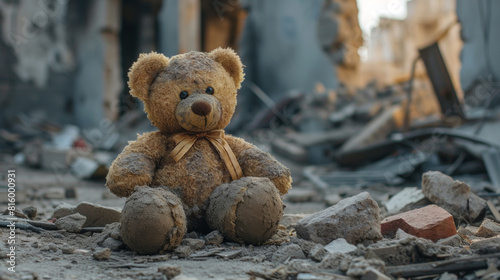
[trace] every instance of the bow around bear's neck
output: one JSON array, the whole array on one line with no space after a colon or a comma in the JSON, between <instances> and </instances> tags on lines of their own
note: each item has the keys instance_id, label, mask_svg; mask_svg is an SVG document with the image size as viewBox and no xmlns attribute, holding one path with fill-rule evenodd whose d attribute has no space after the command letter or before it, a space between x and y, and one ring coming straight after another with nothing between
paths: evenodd
<instances>
[{"instance_id":1,"label":"bow around bear's neck","mask_svg":"<svg viewBox=\"0 0 500 280\"><path fill-rule=\"evenodd\" d=\"M169 156L173 158L177 162L187 153L199 138L205 138L215 147L219 155L224 162L233 180L239 179L243 176L243 172L231 148L225 139L225 132L221 129L218 130L214 130L203 132L183 132L173 135L173 139L177 146L172 151Z\"/></svg>"}]
</instances>

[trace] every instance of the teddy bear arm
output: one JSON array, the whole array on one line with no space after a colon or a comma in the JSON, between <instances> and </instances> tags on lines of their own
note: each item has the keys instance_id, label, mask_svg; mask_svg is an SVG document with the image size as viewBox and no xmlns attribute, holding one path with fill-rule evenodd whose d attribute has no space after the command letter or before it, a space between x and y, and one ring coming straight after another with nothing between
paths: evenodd
<instances>
[{"instance_id":1,"label":"teddy bear arm","mask_svg":"<svg viewBox=\"0 0 500 280\"><path fill-rule=\"evenodd\" d=\"M261 150L255 146L246 142L242 139L234 137L231 137L228 142L236 156L245 176L262 177L267 177L272 181L282 195L287 193L291 187L292 181L290 170L278 161L270 154Z\"/></svg>"},{"instance_id":2,"label":"teddy bear arm","mask_svg":"<svg viewBox=\"0 0 500 280\"><path fill-rule=\"evenodd\" d=\"M132 143L124 149L120 155L115 159L110 168L106 180L106 185L110 190L114 194L121 197L127 197L131 195L137 185L138 186L150 185L154 176L155 164L152 156L148 154L146 150L141 149L141 145L137 141Z\"/></svg>"}]
</instances>

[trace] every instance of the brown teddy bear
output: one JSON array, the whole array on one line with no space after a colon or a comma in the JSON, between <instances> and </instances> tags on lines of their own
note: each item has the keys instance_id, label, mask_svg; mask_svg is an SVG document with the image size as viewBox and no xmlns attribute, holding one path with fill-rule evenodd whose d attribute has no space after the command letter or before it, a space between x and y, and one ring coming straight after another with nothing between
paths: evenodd
<instances>
[{"instance_id":1,"label":"brown teddy bear","mask_svg":"<svg viewBox=\"0 0 500 280\"><path fill-rule=\"evenodd\" d=\"M229 240L261 245L275 233L283 212L283 206L280 195L285 194L291 187L292 181L289 170L269 154L239 138L224 134L223 130L229 123L235 109L237 92L244 77L243 66L238 56L233 50L219 48L209 53L191 52L169 58L157 53L142 54L130 69L129 76L130 93L144 102L145 110L149 119L160 130L139 135L137 140L130 143L115 160L109 170L106 186L116 195L128 198L122 211L121 234L124 241L132 250L142 254L162 252L173 249L181 242L186 230L218 230Z\"/></svg>"}]
</instances>

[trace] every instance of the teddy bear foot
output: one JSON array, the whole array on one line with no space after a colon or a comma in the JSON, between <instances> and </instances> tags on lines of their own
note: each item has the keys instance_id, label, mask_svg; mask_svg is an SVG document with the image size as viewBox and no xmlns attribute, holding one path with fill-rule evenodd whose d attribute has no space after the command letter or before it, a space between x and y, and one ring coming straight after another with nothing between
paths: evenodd
<instances>
[{"instance_id":1,"label":"teddy bear foot","mask_svg":"<svg viewBox=\"0 0 500 280\"><path fill-rule=\"evenodd\" d=\"M182 204L179 198L169 191L161 187L153 188L139 185L127 200L122 211L121 220L121 236L126 245L134 251L140 254L154 254L172 249L180 243L186 231L186 219Z\"/></svg>"},{"instance_id":2,"label":"teddy bear foot","mask_svg":"<svg viewBox=\"0 0 500 280\"><path fill-rule=\"evenodd\" d=\"M223 184L215 189L210 198L206 216L208 225L212 228L218 230L223 233L225 237L233 241L241 243L261 244L271 238L274 233L276 233L279 222L283 214L283 204L281 198L277 189L274 185L268 178L252 177L244 177L240 179L227 184Z\"/></svg>"}]
</instances>

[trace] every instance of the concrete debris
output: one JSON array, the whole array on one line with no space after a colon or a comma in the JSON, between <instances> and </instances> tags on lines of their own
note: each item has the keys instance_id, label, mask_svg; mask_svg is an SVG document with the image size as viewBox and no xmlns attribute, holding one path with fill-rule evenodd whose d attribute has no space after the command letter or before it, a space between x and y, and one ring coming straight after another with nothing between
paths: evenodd
<instances>
[{"instance_id":1,"label":"concrete debris","mask_svg":"<svg viewBox=\"0 0 500 280\"><path fill-rule=\"evenodd\" d=\"M452 214L455 219L460 220L465 220L471 222L475 221L484 217L487 202L478 196L470 190L470 186L463 182L454 180L450 177L438 171L430 171L423 174L422 179L422 190L425 196L432 202L442 207Z\"/></svg>"},{"instance_id":2,"label":"concrete debris","mask_svg":"<svg viewBox=\"0 0 500 280\"><path fill-rule=\"evenodd\" d=\"M79 233L81 230L86 221L86 217L78 213L77 213L66 216L59 219L55 222L56 226L60 229L64 229L68 232L75 233Z\"/></svg>"},{"instance_id":3,"label":"concrete debris","mask_svg":"<svg viewBox=\"0 0 500 280\"><path fill-rule=\"evenodd\" d=\"M124 247L124 243L122 241L115 239L111 237L109 237L105 239L101 246L104 247L108 248L112 251L118 251Z\"/></svg>"},{"instance_id":4,"label":"concrete debris","mask_svg":"<svg viewBox=\"0 0 500 280\"><path fill-rule=\"evenodd\" d=\"M37 212L38 211L36 207L32 206L30 206L23 208L22 211L28 218L32 220L36 218Z\"/></svg>"},{"instance_id":5,"label":"concrete debris","mask_svg":"<svg viewBox=\"0 0 500 280\"><path fill-rule=\"evenodd\" d=\"M300 220L296 225L297 236L304 239L323 244L327 244L338 238L345 238L348 243L355 244L366 241L376 241L381 239L379 209L378 205L370 196L366 191L357 195L347 198L332 206L322 211L315 213ZM352 219L355 215L356 219Z\"/></svg>"},{"instance_id":6,"label":"concrete debris","mask_svg":"<svg viewBox=\"0 0 500 280\"><path fill-rule=\"evenodd\" d=\"M157 271L166 276L168 280L172 279L177 276L181 274L181 269L179 266L173 265L163 265L165 266L160 266Z\"/></svg>"},{"instance_id":7,"label":"concrete debris","mask_svg":"<svg viewBox=\"0 0 500 280\"><path fill-rule=\"evenodd\" d=\"M500 250L500 235L495 237L486 238L475 241L474 241L470 244L470 248L475 251L484 251L484 253L488 253L497 252Z\"/></svg>"},{"instance_id":8,"label":"concrete debris","mask_svg":"<svg viewBox=\"0 0 500 280\"><path fill-rule=\"evenodd\" d=\"M276 251L272 256L272 261L276 263L284 263L289 260L296 259L306 259L306 257L300 246L296 244L289 244L291 245L287 245L283 246Z\"/></svg>"},{"instance_id":9,"label":"concrete debris","mask_svg":"<svg viewBox=\"0 0 500 280\"><path fill-rule=\"evenodd\" d=\"M360 258L356 258L352 260L346 273L347 276L354 277L362 277L366 275L371 269L374 269L382 273L385 272L385 264L383 261L376 259L368 259L368 260L361 257Z\"/></svg>"},{"instance_id":10,"label":"concrete debris","mask_svg":"<svg viewBox=\"0 0 500 280\"><path fill-rule=\"evenodd\" d=\"M108 260L111 256L111 250L108 248L101 248L103 249L99 249L92 254L92 256L95 260L99 261L103 261Z\"/></svg>"},{"instance_id":11,"label":"concrete debris","mask_svg":"<svg viewBox=\"0 0 500 280\"><path fill-rule=\"evenodd\" d=\"M414 236L425 238L435 241L455 235L457 233L453 218L447 211L435 205L430 205L422 208L413 210L389 217L383 220L381 224L382 235L393 236L399 228L400 229Z\"/></svg>"},{"instance_id":12,"label":"concrete debris","mask_svg":"<svg viewBox=\"0 0 500 280\"><path fill-rule=\"evenodd\" d=\"M222 234L218 231L213 231L211 232L205 236L205 244L208 245L219 245L223 242L224 238Z\"/></svg>"},{"instance_id":13,"label":"concrete debris","mask_svg":"<svg viewBox=\"0 0 500 280\"><path fill-rule=\"evenodd\" d=\"M186 258L192 254L194 253L194 249L192 247L185 245L180 245L174 249L174 253L179 257L182 258Z\"/></svg>"},{"instance_id":14,"label":"concrete debris","mask_svg":"<svg viewBox=\"0 0 500 280\"><path fill-rule=\"evenodd\" d=\"M54 218L58 219L75 213L75 210L76 206L70 204L63 202L65 203L60 204L56 207L52 216L52 218Z\"/></svg>"},{"instance_id":15,"label":"concrete debris","mask_svg":"<svg viewBox=\"0 0 500 280\"><path fill-rule=\"evenodd\" d=\"M481 225L478 229L474 234L475 236L482 237L493 237L499 235L500 235L500 224L493 221L489 219L484 219L484 220Z\"/></svg>"},{"instance_id":16,"label":"concrete debris","mask_svg":"<svg viewBox=\"0 0 500 280\"><path fill-rule=\"evenodd\" d=\"M411 207L424 205L428 202L423 193L422 190L415 187L406 187L401 191L394 195L385 205L386 208L389 214L396 214L404 211L411 210Z\"/></svg>"},{"instance_id":17,"label":"concrete debris","mask_svg":"<svg viewBox=\"0 0 500 280\"><path fill-rule=\"evenodd\" d=\"M464 242L462 238L459 234L455 234L455 235L442 239L438 240L435 244L442 245L456 247L460 247L463 243Z\"/></svg>"},{"instance_id":18,"label":"concrete debris","mask_svg":"<svg viewBox=\"0 0 500 280\"><path fill-rule=\"evenodd\" d=\"M102 227L115 222L120 222L121 212L115 209L87 202L82 202L75 208L75 212L85 216L87 219L86 224L85 222L84 227Z\"/></svg>"},{"instance_id":19,"label":"concrete debris","mask_svg":"<svg viewBox=\"0 0 500 280\"><path fill-rule=\"evenodd\" d=\"M309 215L306 214L284 214L279 224L283 226L288 229L295 228L297 224L298 221Z\"/></svg>"},{"instance_id":20,"label":"concrete debris","mask_svg":"<svg viewBox=\"0 0 500 280\"><path fill-rule=\"evenodd\" d=\"M376 269L372 267L370 267L366 269L366 273L361 278L361 280L390 280L393 279L389 277L382 273Z\"/></svg>"},{"instance_id":21,"label":"concrete debris","mask_svg":"<svg viewBox=\"0 0 500 280\"><path fill-rule=\"evenodd\" d=\"M349 253L354 251L358 248L357 247L348 243L344 238L339 238L335 240L334 240L324 247L325 250L331 253L342 253L344 254Z\"/></svg>"},{"instance_id":22,"label":"concrete debris","mask_svg":"<svg viewBox=\"0 0 500 280\"><path fill-rule=\"evenodd\" d=\"M193 251L199 250L203 248L205 245L205 241L201 239L184 238L181 243L181 245L191 247Z\"/></svg>"},{"instance_id":23,"label":"concrete debris","mask_svg":"<svg viewBox=\"0 0 500 280\"><path fill-rule=\"evenodd\" d=\"M327 253L327 252L323 246L324 245L319 244L315 244L311 249L308 254L308 257L313 260L319 262L322 260Z\"/></svg>"}]
</instances>

